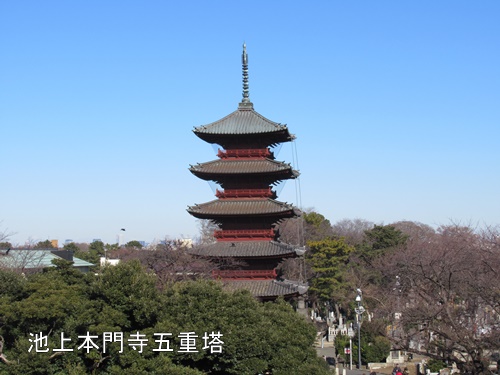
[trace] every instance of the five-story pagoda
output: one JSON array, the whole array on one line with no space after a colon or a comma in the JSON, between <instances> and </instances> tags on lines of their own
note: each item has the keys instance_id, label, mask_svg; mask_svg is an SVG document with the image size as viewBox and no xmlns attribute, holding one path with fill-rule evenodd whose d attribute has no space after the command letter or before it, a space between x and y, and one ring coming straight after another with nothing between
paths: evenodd
<instances>
[{"instance_id":1,"label":"five-story pagoda","mask_svg":"<svg viewBox=\"0 0 500 375\"><path fill-rule=\"evenodd\" d=\"M275 200L277 196L272 187L281 181L298 177L299 173L292 168L290 164L276 161L273 153L270 148L284 142L292 141L294 137L288 130L287 126L269 120L255 111L249 97L248 74L248 58L244 44L242 57L243 73L243 98L237 110L220 120L204 126L196 127L193 132L204 141L221 146L216 160L191 166L190 171L196 176L204 180L216 182L223 190L216 190L216 200L201 204L197 204L188 208L190 214L199 219L208 219L217 224L218 228L214 234L216 242L209 245L201 245L191 250L195 255L222 261L229 258L239 261L239 269L225 269L223 265L213 273L214 278L222 280L227 289L248 289L254 295L262 299L273 299L279 296L291 297L306 292L306 287L295 282L280 279L275 269L283 259L303 254L303 249L280 242L278 232L274 227L282 220L298 216L300 213L293 205Z\"/></svg>"}]
</instances>

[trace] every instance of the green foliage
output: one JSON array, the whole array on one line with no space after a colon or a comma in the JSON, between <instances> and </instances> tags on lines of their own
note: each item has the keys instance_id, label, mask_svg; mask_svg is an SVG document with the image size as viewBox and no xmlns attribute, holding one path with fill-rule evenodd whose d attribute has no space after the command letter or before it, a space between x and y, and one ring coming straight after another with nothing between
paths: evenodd
<instances>
[{"instance_id":1,"label":"green foliage","mask_svg":"<svg viewBox=\"0 0 500 375\"><path fill-rule=\"evenodd\" d=\"M391 349L391 343L385 336L386 325L383 321L377 320L373 320L371 321L364 321L361 326L361 331L362 341L361 339L362 356L363 362L384 362Z\"/></svg>"},{"instance_id":2,"label":"green foliage","mask_svg":"<svg viewBox=\"0 0 500 375\"><path fill-rule=\"evenodd\" d=\"M320 241L312 241L308 243L309 249L307 260L312 269L314 276L310 281L311 286L310 291L314 293L322 300L329 300L336 295L345 289L345 284L344 275L350 254L356 249L345 243L344 239L327 238Z\"/></svg>"},{"instance_id":3,"label":"green foliage","mask_svg":"<svg viewBox=\"0 0 500 375\"><path fill-rule=\"evenodd\" d=\"M128 248L142 249L143 247L143 246L139 241L133 240L134 241L130 241L125 244L125 247Z\"/></svg>"},{"instance_id":4,"label":"green foliage","mask_svg":"<svg viewBox=\"0 0 500 375\"><path fill-rule=\"evenodd\" d=\"M66 317L76 313L82 305L82 299L84 296L82 292L82 287L78 285L69 285L64 281L62 277L57 277L54 272L37 274L31 277L25 285L26 297L15 300L10 303L0 305L0 310L3 316L5 324L2 328L2 332L9 337L18 337L33 332L54 330L63 328Z\"/></svg>"},{"instance_id":5,"label":"green foliage","mask_svg":"<svg viewBox=\"0 0 500 375\"><path fill-rule=\"evenodd\" d=\"M362 358L365 363L374 362L384 362L389 354L391 348L391 344L389 340L385 337L381 336L375 336L370 341L362 343Z\"/></svg>"},{"instance_id":6,"label":"green foliage","mask_svg":"<svg viewBox=\"0 0 500 375\"><path fill-rule=\"evenodd\" d=\"M105 246L103 242L101 241L93 241L89 246L89 252L93 252L98 255L100 256L105 254Z\"/></svg>"},{"instance_id":7,"label":"green foliage","mask_svg":"<svg viewBox=\"0 0 500 375\"><path fill-rule=\"evenodd\" d=\"M64 245L63 248L65 250L71 251L71 252L75 253L80 251L79 247L73 242L72 242Z\"/></svg>"},{"instance_id":8,"label":"green foliage","mask_svg":"<svg viewBox=\"0 0 500 375\"><path fill-rule=\"evenodd\" d=\"M403 233L391 225L380 226L376 224L373 229L365 231L365 240L360 245L356 246L356 250L352 257L350 265L358 276L358 278L364 280L364 284L380 285L391 281L386 279L376 266L377 260L383 256L394 252L406 243L408 236Z\"/></svg>"},{"instance_id":9,"label":"green foliage","mask_svg":"<svg viewBox=\"0 0 500 375\"><path fill-rule=\"evenodd\" d=\"M133 330L139 330L150 326L155 323L156 316L162 304L159 294L156 288L156 278L154 274L148 273L144 270L138 261L132 261L113 266L105 267L99 276L97 282L93 284L91 292L92 297L103 301L110 307L124 314L128 317L126 328Z\"/></svg>"},{"instance_id":10,"label":"green foliage","mask_svg":"<svg viewBox=\"0 0 500 375\"><path fill-rule=\"evenodd\" d=\"M305 238L306 242L311 241L316 241L325 239L325 238L333 235L332 227L330 221L328 220L322 215L316 212L312 211L313 212L303 213L302 218L304 221L304 226Z\"/></svg>"},{"instance_id":11,"label":"green foliage","mask_svg":"<svg viewBox=\"0 0 500 375\"><path fill-rule=\"evenodd\" d=\"M306 213L303 214L304 221L308 224L312 225L314 227L318 228L326 222L328 224L330 223L323 215L313 211L312 212Z\"/></svg>"},{"instance_id":12,"label":"green foliage","mask_svg":"<svg viewBox=\"0 0 500 375\"><path fill-rule=\"evenodd\" d=\"M378 250L385 250L394 248L397 246L405 244L408 238L405 234L391 225L387 225L383 226L375 225L372 229L365 232L366 237L367 239L364 244L365 248L370 250L373 252L378 253Z\"/></svg>"},{"instance_id":13,"label":"green foliage","mask_svg":"<svg viewBox=\"0 0 500 375\"><path fill-rule=\"evenodd\" d=\"M169 304L165 307L164 316L158 327L167 329L174 327L182 331L209 332L214 331L223 333L224 349L223 354L201 354L187 358L178 355L177 360L187 365L194 362L194 366L209 373L240 374L255 374L271 367L274 374L322 374L324 369L312 347L315 337L315 328L294 312L290 305L282 301L263 304L259 303L247 292L224 293L214 282L187 282L176 284L167 294Z\"/></svg>"},{"instance_id":14,"label":"green foliage","mask_svg":"<svg viewBox=\"0 0 500 375\"><path fill-rule=\"evenodd\" d=\"M12 248L12 244L9 242L0 242L0 249L7 249Z\"/></svg>"},{"instance_id":15,"label":"green foliage","mask_svg":"<svg viewBox=\"0 0 500 375\"><path fill-rule=\"evenodd\" d=\"M101 241L93 241L89 246L88 251L82 251L79 249L75 250L74 256L75 256L86 261L98 265L100 260L100 257L105 255L105 244ZM73 245L71 248L74 249Z\"/></svg>"},{"instance_id":16,"label":"green foliage","mask_svg":"<svg viewBox=\"0 0 500 375\"><path fill-rule=\"evenodd\" d=\"M444 368L446 368L446 364L443 361L435 359L429 359L427 365L430 372L438 372Z\"/></svg>"},{"instance_id":17,"label":"green foliage","mask_svg":"<svg viewBox=\"0 0 500 375\"><path fill-rule=\"evenodd\" d=\"M54 248L51 241L47 240L43 241L41 241L37 243L34 247L34 249L52 249Z\"/></svg>"},{"instance_id":18,"label":"green foliage","mask_svg":"<svg viewBox=\"0 0 500 375\"><path fill-rule=\"evenodd\" d=\"M26 281L22 276L7 269L0 269L0 298L4 297L8 299L15 299L19 297L23 294Z\"/></svg>"},{"instance_id":19,"label":"green foliage","mask_svg":"<svg viewBox=\"0 0 500 375\"><path fill-rule=\"evenodd\" d=\"M349 348L349 337L346 335L337 335L335 338L335 345L336 351L338 356L344 358L346 361L347 359L344 355L345 351L346 348ZM350 355L345 355L346 356L348 357Z\"/></svg>"},{"instance_id":20,"label":"green foliage","mask_svg":"<svg viewBox=\"0 0 500 375\"><path fill-rule=\"evenodd\" d=\"M105 244L104 247L105 251L109 252L114 250L118 250L120 248L118 244L119 243L116 243L112 244Z\"/></svg>"},{"instance_id":21,"label":"green foliage","mask_svg":"<svg viewBox=\"0 0 500 375\"><path fill-rule=\"evenodd\" d=\"M385 362L391 348L390 341L379 332L379 326L377 323L369 322L363 322L361 328L361 353L362 363L377 362ZM342 356L345 348L349 348L349 337L344 335L337 335L335 339L335 346L338 354ZM355 335L352 340L352 348L353 362L358 364L358 334L355 328ZM344 359L349 362L349 355L345 355Z\"/></svg>"},{"instance_id":22,"label":"green foliage","mask_svg":"<svg viewBox=\"0 0 500 375\"><path fill-rule=\"evenodd\" d=\"M327 374L324 363L318 358L312 345L315 338L316 329L283 301L263 304L258 302L247 292L225 293L217 283L204 281L177 283L161 292L155 287L156 277L147 271L136 261L103 268L100 274L77 272L64 261L41 273L24 277L0 270L0 283L9 285L0 293L0 334L5 340L3 353L12 364L0 363L0 373L19 374L120 374L124 373L197 375L202 374L244 374L253 375L270 367L274 374ZM103 332L123 332L126 340L131 333L144 333L150 341L142 354L125 343L123 353L119 353L119 344L111 344L106 354L102 352ZM75 350L54 357L52 351L44 353L29 352L31 334L41 333L48 335L49 349L60 347L60 335L72 339L64 345ZM198 336L196 353L178 353L180 332L195 332ZM221 332L223 344L221 354L203 348L204 333ZM172 333L171 346L176 351L164 353L152 352L158 345L154 342L156 333ZM100 347L87 353L78 347L87 331L98 336L94 342Z\"/></svg>"},{"instance_id":23,"label":"green foliage","mask_svg":"<svg viewBox=\"0 0 500 375\"><path fill-rule=\"evenodd\" d=\"M391 343L384 335L384 325L379 321L363 321L361 327L361 353L362 363L377 362L385 362L391 348ZM353 339L353 353L358 351L358 343L357 339ZM355 361L357 364L357 355Z\"/></svg>"}]
</instances>

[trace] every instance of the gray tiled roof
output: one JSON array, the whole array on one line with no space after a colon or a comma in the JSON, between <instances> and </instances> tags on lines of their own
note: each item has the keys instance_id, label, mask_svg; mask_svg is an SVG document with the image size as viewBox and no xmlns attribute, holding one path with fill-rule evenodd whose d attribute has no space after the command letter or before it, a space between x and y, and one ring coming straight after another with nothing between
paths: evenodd
<instances>
[{"instance_id":1,"label":"gray tiled roof","mask_svg":"<svg viewBox=\"0 0 500 375\"><path fill-rule=\"evenodd\" d=\"M225 280L222 281L224 289L232 291L241 290L247 290L256 297L265 298L281 296L290 296L304 294L308 289L307 285L287 281L269 280L243 280L239 281L233 280Z\"/></svg>"},{"instance_id":2,"label":"gray tiled roof","mask_svg":"<svg viewBox=\"0 0 500 375\"><path fill-rule=\"evenodd\" d=\"M238 109L227 116L215 122L202 126L197 127L193 130L197 134L237 135L252 134L261 134L266 133L285 132L290 141L294 137L289 134L287 126L272 121L261 115L251 108L245 108L239 107Z\"/></svg>"},{"instance_id":3,"label":"gray tiled roof","mask_svg":"<svg viewBox=\"0 0 500 375\"><path fill-rule=\"evenodd\" d=\"M188 212L196 217L203 218L209 218L221 216L241 216L264 215L276 215L284 217L293 217L299 214L291 204L276 201L272 199L223 199L219 200L214 200L209 202L188 207Z\"/></svg>"},{"instance_id":4,"label":"gray tiled roof","mask_svg":"<svg viewBox=\"0 0 500 375\"><path fill-rule=\"evenodd\" d=\"M222 241L207 245L202 245L192 248L189 252L195 255L211 257L235 257L240 258L263 257L277 257L281 258L289 256L302 255L305 250L287 244L274 241Z\"/></svg>"},{"instance_id":5,"label":"gray tiled roof","mask_svg":"<svg viewBox=\"0 0 500 375\"><path fill-rule=\"evenodd\" d=\"M283 162L280 162L269 159L251 160L238 160L220 159L191 166L190 171L196 175L201 174L216 174L220 175L225 174L229 175L242 174L265 174L280 173L287 172L287 178L294 178L298 177L299 173L292 169L291 165Z\"/></svg>"},{"instance_id":6,"label":"gray tiled roof","mask_svg":"<svg viewBox=\"0 0 500 375\"><path fill-rule=\"evenodd\" d=\"M82 259L75 257L73 257L73 266L76 267L90 267L94 266L94 264L86 261Z\"/></svg>"},{"instance_id":7,"label":"gray tiled roof","mask_svg":"<svg viewBox=\"0 0 500 375\"><path fill-rule=\"evenodd\" d=\"M62 259L62 258L54 254L49 250L23 249L13 249L8 251L4 250L0 252L0 267L13 268L29 269L51 267L55 267L51 260L58 259ZM90 267L95 265L78 258L73 257L73 267Z\"/></svg>"}]
</instances>

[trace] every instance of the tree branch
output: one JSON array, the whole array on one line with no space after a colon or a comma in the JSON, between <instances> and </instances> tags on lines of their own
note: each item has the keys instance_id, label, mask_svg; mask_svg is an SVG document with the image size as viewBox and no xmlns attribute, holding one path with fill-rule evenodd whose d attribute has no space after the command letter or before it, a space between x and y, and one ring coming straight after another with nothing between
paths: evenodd
<instances>
[{"instance_id":1,"label":"tree branch","mask_svg":"<svg viewBox=\"0 0 500 375\"><path fill-rule=\"evenodd\" d=\"M0 360L6 364L11 364L15 362L13 362L8 360L3 353L4 343L4 337L0 335Z\"/></svg>"}]
</instances>

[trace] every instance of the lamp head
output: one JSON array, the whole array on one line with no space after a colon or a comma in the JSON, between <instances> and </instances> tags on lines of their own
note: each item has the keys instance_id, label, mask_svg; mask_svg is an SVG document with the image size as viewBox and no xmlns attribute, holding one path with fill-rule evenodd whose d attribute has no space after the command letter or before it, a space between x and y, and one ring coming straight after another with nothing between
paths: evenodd
<instances>
[{"instance_id":1,"label":"lamp head","mask_svg":"<svg viewBox=\"0 0 500 375\"><path fill-rule=\"evenodd\" d=\"M355 299L356 302L361 302L361 296L362 295L358 294Z\"/></svg>"}]
</instances>

